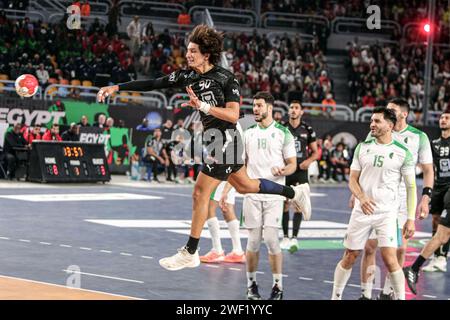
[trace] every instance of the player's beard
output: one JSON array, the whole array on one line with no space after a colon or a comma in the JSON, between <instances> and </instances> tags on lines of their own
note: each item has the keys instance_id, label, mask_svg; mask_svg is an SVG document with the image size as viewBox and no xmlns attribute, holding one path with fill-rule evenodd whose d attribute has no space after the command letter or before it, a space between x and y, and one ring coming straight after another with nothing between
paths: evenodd
<instances>
[{"instance_id":1,"label":"player's beard","mask_svg":"<svg viewBox=\"0 0 450 320\"><path fill-rule=\"evenodd\" d=\"M260 118L259 119L255 117L255 121L257 122L261 122L268 117L268 112L265 112L260 114Z\"/></svg>"}]
</instances>

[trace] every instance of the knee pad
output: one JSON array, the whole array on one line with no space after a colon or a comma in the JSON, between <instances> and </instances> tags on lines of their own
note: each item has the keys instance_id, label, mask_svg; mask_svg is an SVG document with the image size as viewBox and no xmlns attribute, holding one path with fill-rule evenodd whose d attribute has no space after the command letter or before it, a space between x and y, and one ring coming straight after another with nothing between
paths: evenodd
<instances>
[{"instance_id":1,"label":"knee pad","mask_svg":"<svg viewBox=\"0 0 450 320\"><path fill-rule=\"evenodd\" d=\"M260 247L262 239L262 228L260 227L258 228L253 228L248 230L249 234L247 244L247 250L251 252L259 252Z\"/></svg>"},{"instance_id":2,"label":"knee pad","mask_svg":"<svg viewBox=\"0 0 450 320\"><path fill-rule=\"evenodd\" d=\"M278 237L278 229L273 227L265 227L263 232L264 240L269 252L269 254L274 255L281 253L281 250Z\"/></svg>"}]
</instances>

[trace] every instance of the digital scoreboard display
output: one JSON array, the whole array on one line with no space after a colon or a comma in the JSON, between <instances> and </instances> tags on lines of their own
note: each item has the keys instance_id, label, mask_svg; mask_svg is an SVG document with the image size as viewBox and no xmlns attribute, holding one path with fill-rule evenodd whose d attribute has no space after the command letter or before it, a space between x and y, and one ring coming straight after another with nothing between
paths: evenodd
<instances>
[{"instance_id":1,"label":"digital scoreboard display","mask_svg":"<svg viewBox=\"0 0 450 320\"><path fill-rule=\"evenodd\" d=\"M33 141L30 157L30 162L28 175L29 181L46 182L103 182L110 181L110 177L109 168L106 160L104 144L95 144L76 142L55 142Z\"/></svg>"}]
</instances>

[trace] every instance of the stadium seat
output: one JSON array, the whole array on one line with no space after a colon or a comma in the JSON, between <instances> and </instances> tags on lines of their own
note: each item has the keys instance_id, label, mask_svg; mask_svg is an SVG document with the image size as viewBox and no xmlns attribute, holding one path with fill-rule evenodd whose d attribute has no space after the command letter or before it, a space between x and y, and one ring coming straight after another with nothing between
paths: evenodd
<instances>
[{"instance_id":1,"label":"stadium seat","mask_svg":"<svg viewBox=\"0 0 450 320\"><path fill-rule=\"evenodd\" d=\"M88 80L84 80L83 82L82 80L82 86L89 87L93 86L93 83L92 82Z\"/></svg>"},{"instance_id":2,"label":"stadium seat","mask_svg":"<svg viewBox=\"0 0 450 320\"><path fill-rule=\"evenodd\" d=\"M0 80L8 80L9 79L8 75L4 74L0 74Z\"/></svg>"},{"instance_id":3,"label":"stadium seat","mask_svg":"<svg viewBox=\"0 0 450 320\"><path fill-rule=\"evenodd\" d=\"M69 85L69 81L66 79L61 79L60 82L61 85Z\"/></svg>"},{"instance_id":4,"label":"stadium seat","mask_svg":"<svg viewBox=\"0 0 450 320\"><path fill-rule=\"evenodd\" d=\"M4 92L3 91L4 84L2 83L0 83L0 93Z\"/></svg>"},{"instance_id":5,"label":"stadium seat","mask_svg":"<svg viewBox=\"0 0 450 320\"><path fill-rule=\"evenodd\" d=\"M51 84L58 84L58 80L55 78L49 78L48 83Z\"/></svg>"},{"instance_id":6,"label":"stadium seat","mask_svg":"<svg viewBox=\"0 0 450 320\"><path fill-rule=\"evenodd\" d=\"M138 92L132 92L131 96L134 98L137 98L142 97L142 94ZM136 104L142 104L142 100L140 99L132 99L132 102Z\"/></svg>"},{"instance_id":7,"label":"stadium seat","mask_svg":"<svg viewBox=\"0 0 450 320\"><path fill-rule=\"evenodd\" d=\"M130 96L130 93L126 91L119 93L119 101L123 103L128 103L130 99L126 98Z\"/></svg>"},{"instance_id":8,"label":"stadium seat","mask_svg":"<svg viewBox=\"0 0 450 320\"><path fill-rule=\"evenodd\" d=\"M70 84L74 86L81 86L81 84L80 80L74 79L72 80L71 80Z\"/></svg>"},{"instance_id":9,"label":"stadium seat","mask_svg":"<svg viewBox=\"0 0 450 320\"><path fill-rule=\"evenodd\" d=\"M48 90L48 95L53 96L57 93L57 88L55 87L53 87Z\"/></svg>"}]
</instances>

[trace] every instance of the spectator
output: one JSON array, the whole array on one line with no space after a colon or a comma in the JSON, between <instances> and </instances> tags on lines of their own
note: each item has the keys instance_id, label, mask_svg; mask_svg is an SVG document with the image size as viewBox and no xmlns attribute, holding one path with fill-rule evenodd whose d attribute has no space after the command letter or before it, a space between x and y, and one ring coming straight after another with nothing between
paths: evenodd
<instances>
[{"instance_id":1,"label":"spectator","mask_svg":"<svg viewBox=\"0 0 450 320\"><path fill-rule=\"evenodd\" d=\"M179 15L177 19L177 21L178 25L183 26L190 25L191 23L191 18L189 14L186 10L183 10Z\"/></svg>"},{"instance_id":2,"label":"spectator","mask_svg":"<svg viewBox=\"0 0 450 320\"><path fill-rule=\"evenodd\" d=\"M39 65L39 69L36 72L36 74L40 84L44 87L46 87L49 79L49 75L48 71L44 69L44 65L42 63Z\"/></svg>"},{"instance_id":3,"label":"spectator","mask_svg":"<svg viewBox=\"0 0 450 320\"><path fill-rule=\"evenodd\" d=\"M47 141L62 141L62 139L60 135L59 134L59 124L54 123L51 128L51 129L46 131L42 138L42 140Z\"/></svg>"},{"instance_id":4,"label":"spectator","mask_svg":"<svg viewBox=\"0 0 450 320\"><path fill-rule=\"evenodd\" d=\"M373 92L369 90L365 96L363 97L362 102L362 106L365 107L375 107L376 105L376 100L373 96L372 93Z\"/></svg>"},{"instance_id":5,"label":"spectator","mask_svg":"<svg viewBox=\"0 0 450 320\"><path fill-rule=\"evenodd\" d=\"M341 174L342 178L342 182L347 182L346 175L346 171L348 170L349 166L349 160L348 151L344 149L346 148L344 144L340 142L336 146L331 152L330 156L330 160L332 167L331 166L332 172L332 178L334 181L338 181L337 174L339 171Z\"/></svg>"},{"instance_id":6,"label":"spectator","mask_svg":"<svg viewBox=\"0 0 450 320\"><path fill-rule=\"evenodd\" d=\"M84 2L81 6L81 16L85 17L89 17L90 16L91 8L89 3L88 0L84 0Z\"/></svg>"},{"instance_id":7,"label":"spectator","mask_svg":"<svg viewBox=\"0 0 450 320\"><path fill-rule=\"evenodd\" d=\"M136 127L136 130L144 132L152 131L151 130L148 126L149 121L148 120L147 118L143 118L142 123Z\"/></svg>"},{"instance_id":8,"label":"spectator","mask_svg":"<svg viewBox=\"0 0 450 320\"><path fill-rule=\"evenodd\" d=\"M141 35L141 25L139 21L140 20L139 16L134 16L133 20L131 21L127 27L127 34L131 41L131 52L134 57L138 54L138 50L140 45Z\"/></svg>"},{"instance_id":9,"label":"spectator","mask_svg":"<svg viewBox=\"0 0 450 320\"><path fill-rule=\"evenodd\" d=\"M157 176L158 174L158 169L162 167L165 172L165 167L169 165L168 157L162 139L162 133L160 128L156 128L153 133L153 138L149 140L146 146L143 160L147 167L151 167L151 171L153 174L153 180L156 182L160 182ZM147 175L148 181L151 181L150 171L147 168Z\"/></svg>"},{"instance_id":10,"label":"spectator","mask_svg":"<svg viewBox=\"0 0 450 320\"><path fill-rule=\"evenodd\" d=\"M18 156L17 158L16 148L25 148L28 144L21 132L22 125L19 122L13 125L13 129L5 134L4 151L7 163L7 179L12 180L15 176L16 169L19 161Z\"/></svg>"},{"instance_id":11,"label":"spectator","mask_svg":"<svg viewBox=\"0 0 450 320\"><path fill-rule=\"evenodd\" d=\"M69 129L63 132L61 136L62 140L65 141L69 141L78 142L80 139L80 133L79 135L80 130L80 126L77 124L73 122L72 124L71 122Z\"/></svg>"},{"instance_id":12,"label":"spectator","mask_svg":"<svg viewBox=\"0 0 450 320\"><path fill-rule=\"evenodd\" d=\"M98 117L98 121L93 124L94 127L97 127L102 129L106 127L106 116L104 114L100 114Z\"/></svg>"},{"instance_id":13,"label":"spectator","mask_svg":"<svg viewBox=\"0 0 450 320\"><path fill-rule=\"evenodd\" d=\"M106 29L108 33L109 36L118 34L118 29L117 22L121 23L120 13L119 2L121 0L112 0L111 6L108 12L108 23Z\"/></svg>"},{"instance_id":14,"label":"spectator","mask_svg":"<svg viewBox=\"0 0 450 320\"><path fill-rule=\"evenodd\" d=\"M326 98L327 99L322 100L321 104L324 106L322 108L323 112L328 112L328 113L336 111L336 102L333 98L333 96L331 93L327 93ZM331 106L333 108L325 108Z\"/></svg>"},{"instance_id":15,"label":"spectator","mask_svg":"<svg viewBox=\"0 0 450 320\"><path fill-rule=\"evenodd\" d=\"M168 141L170 140L172 136L173 126L173 122L169 119L168 118L161 128L162 134L162 140L164 141Z\"/></svg>"},{"instance_id":16,"label":"spectator","mask_svg":"<svg viewBox=\"0 0 450 320\"><path fill-rule=\"evenodd\" d=\"M77 124L81 127L90 127L91 125L89 124L87 116L83 115L81 118L79 123Z\"/></svg>"},{"instance_id":17,"label":"spectator","mask_svg":"<svg viewBox=\"0 0 450 320\"><path fill-rule=\"evenodd\" d=\"M114 127L114 119L112 117L108 117L106 121L106 129L108 130Z\"/></svg>"},{"instance_id":18,"label":"spectator","mask_svg":"<svg viewBox=\"0 0 450 320\"><path fill-rule=\"evenodd\" d=\"M24 138L27 142L28 145L31 146L33 141L36 140L40 140L42 139L41 130L41 125L37 123L36 123L32 129L31 127L26 129L23 134Z\"/></svg>"}]
</instances>

